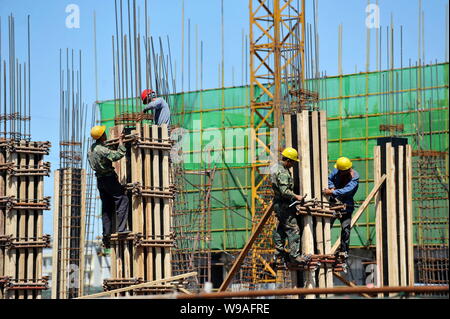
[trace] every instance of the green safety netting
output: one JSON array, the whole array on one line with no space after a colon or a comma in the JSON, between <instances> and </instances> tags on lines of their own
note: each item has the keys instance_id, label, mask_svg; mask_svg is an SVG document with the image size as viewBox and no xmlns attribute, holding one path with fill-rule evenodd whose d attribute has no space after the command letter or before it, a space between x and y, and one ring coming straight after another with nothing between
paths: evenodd
<instances>
[{"instance_id":1,"label":"green safety netting","mask_svg":"<svg viewBox=\"0 0 450 319\"><path fill-rule=\"evenodd\" d=\"M314 81L308 81L307 86L319 92L319 108L327 111L329 164L329 170L333 169L333 161L342 155L351 158L360 176L360 186L355 198L359 202L364 200L373 187L373 151L377 138L390 135L387 131L380 130L380 125L402 126L402 131L396 131L396 136L407 137L414 150L429 149L448 152L448 63L386 71L329 77ZM183 139L184 169L190 171L216 167L216 172L211 193L211 249L221 250L242 248L251 229L250 203L251 197L250 155L248 133L250 122L250 91L248 87L235 87L174 94L168 98L172 111L172 124L188 130ZM373 204L361 217L351 236L351 246L366 246L374 243L375 225ZM117 101L98 102L102 124L111 127L118 109ZM187 182L184 187L187 209L195 213L198 209L198 189ZM448 199L432 202L437 208L433 208L434 215L448 218ZM424 214L416 200L414 204L416 230L414 240L418 242L418 214ZM335 239L339 233L339 223L335 224L332 235ZM448 156L444 166L444 176L448 176ZM194 177L186 176L187 180L194 184ZM439 233L435 238L444 238ZM416 131L424 133L417 136ZM255 95L260 94L257 88Z\"/></svg>"}]
</instances>

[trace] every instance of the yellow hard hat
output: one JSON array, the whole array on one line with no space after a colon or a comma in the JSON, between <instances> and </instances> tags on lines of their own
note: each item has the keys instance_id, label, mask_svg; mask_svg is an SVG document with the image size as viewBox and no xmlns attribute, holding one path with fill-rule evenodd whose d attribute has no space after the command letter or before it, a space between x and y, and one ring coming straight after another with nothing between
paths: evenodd
<instances>
[{"instance_id":1,"label":"yellow hard hat","mask_svg":"<svg viewBox=\"0 0 450 319\"><path fill-rule=\"evenodd\" d=\"M91 130L91 136L96 140L100 138L104 133L106 129L106 126L102 125L103 126L94 126Z\"/></svg>"},{"instance_id":2,"label":"yellow hard hat","mask_svg":"<svg viewBox=\"0 0 450 319\"><path fill-rule=\"evenodd\" d=\"M338 158L335 165L333 166L339 170L344 171L350 169L352 166L352 162L346 157L342 157Z\"/></svg>"},{"instance_id":3,"label":"yellow hard hat","mask_svg":"<svg viewBox=\"0 0 450 319\"><path fill-rule=\"evenodd\" d=\"M289 159L299 162L298 153L294 148L288 147L282 152L282 156L283 156Z\"/></svg>"}]
</instances>

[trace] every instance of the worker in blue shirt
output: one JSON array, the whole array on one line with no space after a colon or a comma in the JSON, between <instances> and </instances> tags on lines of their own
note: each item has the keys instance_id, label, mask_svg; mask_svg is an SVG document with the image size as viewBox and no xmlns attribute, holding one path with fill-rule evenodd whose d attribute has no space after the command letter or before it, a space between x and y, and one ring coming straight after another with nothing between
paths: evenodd
<instances>
[{"instance_id":1,"label":"worker in blue shirt","mask_svg":"<svg viewBox=\"0 0 450 319\"><path fill-rule=\"evenodd\" d=\"M170 119L171 115L168 103L162 98L156 97L156 92L150 89L145 89L141 94L141 98L144 105L148 105L143 109L143 114L153 109L154 113L154 122L158 125L167 124L170 129Z\"/></svg>"},{"instance_id":2,"label":"worker in blue shirt","mask_svg":"<svg viewBox=\"0 0 450 319\"><path fill-rule=\"evenodd\" d=\"M328 178L328 188L323 190L323 194L330 196L330 203L334 200L338 200L346 205L346 209L340 218L341 226L341 238L340 251L343 255L345 259L348 258L351 224L351 219L355 206L353 198L358 189L359 183L359 175L357 171L352 168L352 163L347 157L341 157L336 161L335 168ZM333 218L330 225L333 225L335 218Z\"/></svg>"}]
</instances>

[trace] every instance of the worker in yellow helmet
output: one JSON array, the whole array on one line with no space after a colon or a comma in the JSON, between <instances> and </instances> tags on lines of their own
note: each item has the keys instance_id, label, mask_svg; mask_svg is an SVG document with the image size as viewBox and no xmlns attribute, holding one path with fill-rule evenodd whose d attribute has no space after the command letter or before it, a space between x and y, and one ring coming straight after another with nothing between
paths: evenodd
<instances>
[{"instance_id":1,"label":"worker in yellow helmet","mask_svg":"<svg viewBox=\"0 0 450 319\"><path fill-rule=\"evenodd\" d=\"M330 201L332 202L338 200L346 205L346 210L340 219L341 225L341 240L340 251L343 255L345 259L348 258L351 224L351 216L354 210L354 200L353 198L358 189L359 183L359 175L357 171L352 168L352 162L346 157L341 157L336 160L335 168L329 176L328 179L328 188L323 190L323 194L330 196ZM332 218L331 224L332 226L335 220Z\"/></svg>"},{"instance_id":2,"label":"worker in yellow helmet","mask_svg":"<svg viewBox=\"0 0 450 319\"><path fill-rule=\"evenodd\" d=\"M299 162L298 153L295 149L288 147L282 153L282 157L281 162L270 167L270 176L272 187L274 194L274 210L278 220L278 225L273 233L273 238L275 245L276 252L274 258L276 262L279 259L287 259L286 262L293 262L299 264L305 264L310 260L311 255L301 255L300 244L301 237L298 219L295 209L288 207L293 201L303 201L303 196L295 194L293 190L294 186L293 179L290 173L289 169ZM284 247L287 238L289 249L288 255Z\"/></svg>"},{"instance_id":3,"label":"worker in yellow helmet","mask_svg":"<svg viewBox=\"0 0 450 319\"><path fill-rule=\"evenodd\" d=\"M129 201L124 188L119 182L117 175L111 162L120 160L126 153L126 149L123 142L124 137L123 133L119 138L119 144L116 151L105 145L106 137L106 126L96 126L91 129L91 136L95 141L90 148L88 152L88 160L91 167L95 172L97 179L97 185L102 203L103 242L105 248L109 248L110 236L113 231L112 227L113 225L112 221L117 218L117 231L121 236L130 232L127 228L127 222Z\"/></svg>"}]
</instances>

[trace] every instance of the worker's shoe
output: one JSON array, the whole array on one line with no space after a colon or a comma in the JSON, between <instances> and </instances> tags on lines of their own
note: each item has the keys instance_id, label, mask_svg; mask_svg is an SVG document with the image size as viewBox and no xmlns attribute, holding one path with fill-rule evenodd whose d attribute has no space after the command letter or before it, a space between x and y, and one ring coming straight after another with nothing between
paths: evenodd
<instances>
[{"instance_id":1,"label":"worker's shoe","mask_svg":"<svg viewBox=\"0 0 450 319\"><path fill-rule=\"evenodd\" d=\"M337 253L336 259L344 263L346 262L349 256L347 251L341 251Z\"/></svg>"},{"instance_id":2,"label":"worker's shoe","mask_svg":"<svg viewBox=\"0 0 450 319\"><path fill-rule=\"evenodd\" d=\"M291 260L295 263L299 264L300 265L306 265L311 261L312 255L310 254L302 254L294 258L291 257Z\"/></svg>"},{"instance_id":3,"label":"worker's shoe","mask_svg":"<svg viewBox=\"0 0 450 319\"><path fill-rule=\"evenodd\" d=\"M348 267L346 263L344 262L342 266L342 272L345 274L347 274L348 270Z\"/></svg>"},{"instance_id":4,"label":"worker's shoe","mask_svg":"<svg viewBox=\"0 0 450 319\"><path fill-rule=\"evenodd\" d=\"M276 251L273 257L273 262L276 264L281 265L287 262L289 262L289 256L287 252L286 251L282 251L276 250Z\"/></svg>"},{"instance_id":5,"label":"worker's shoe","mask_svg":"<svg viewBox=\"0 0 450 319\"><path fill-rule=\"evenodd\" d=\"M129 234L132 232L129 230L123 230L125 231L120 231L116 233L120 236L124 236Z\"/></svg>"}]
</instances>

